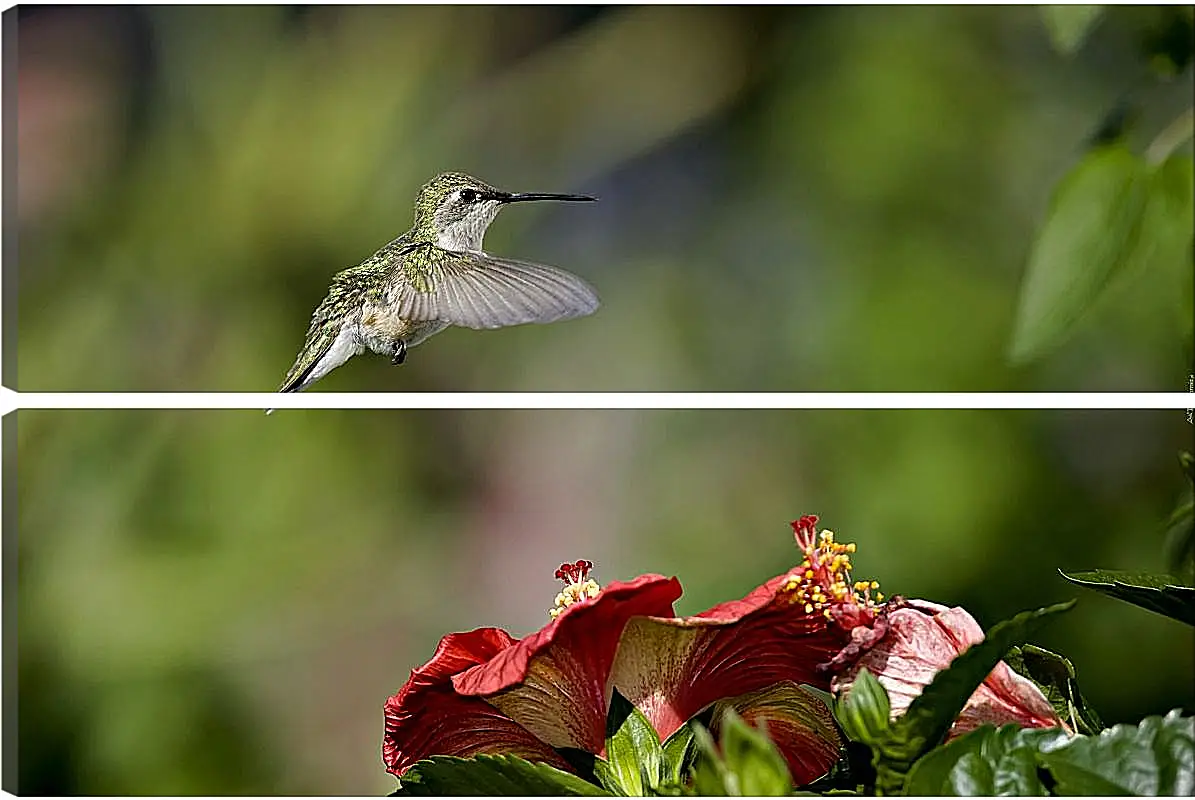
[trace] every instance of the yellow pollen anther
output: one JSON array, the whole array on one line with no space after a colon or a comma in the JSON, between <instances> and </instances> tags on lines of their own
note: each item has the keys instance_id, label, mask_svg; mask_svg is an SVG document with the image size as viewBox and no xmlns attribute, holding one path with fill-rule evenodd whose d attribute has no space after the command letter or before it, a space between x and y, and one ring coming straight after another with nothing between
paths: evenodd
<instances>
[{"instance_id":1,"label":"yellow pollen anther","mask_svg":"<svg viewBox=\"0 0 1195 800\"><path fill-rule=\"evenodd\" d=\"M812 531L802 527L798 534L797 542L803 557L799 567L787 576L782 585L785 591L792 592L786 600L802 605L807 614L819 612L832 622L837 618L836 606L844 609L854 607L873 611L883 600L883 595L875 591L879 586L878 581L854 581L851 574L853 567L851 555L857 552L857 545L852 542L842 543L835 541L836 534L831 530L823 530L806 539Z\"/></svg>"},{"instance_id":2,"label":"yellow pollen anther","mask_svg":"<svg viewBox=\"0 0 1195 800\"><path fill-rule=\"evenodd\" d=\"M554 619L566 608L576 603L597 597L600 592L600 587L595 580L589 579L579 583L570 583L555 597L554 608L549 609L550 617Z\"/></svg>"}]
</instances>

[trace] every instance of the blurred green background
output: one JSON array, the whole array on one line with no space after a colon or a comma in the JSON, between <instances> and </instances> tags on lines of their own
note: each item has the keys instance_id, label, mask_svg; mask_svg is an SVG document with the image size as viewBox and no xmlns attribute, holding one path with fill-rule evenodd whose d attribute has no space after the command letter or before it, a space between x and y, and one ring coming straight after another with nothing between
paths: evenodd
<instances>
[{"instance_id":1,"label":"blurred green background","mask_svg":"<svg viewBox=\"0 0 1195 800\"><path fill-rule=\"evenodd\" d=\"M415 189L437 171L461 168L508 189L596 193L598 205L506 211L486 241L492 251L562 265L596 284L605 306L587 320L490 332L448 331L416 349L401 369L378 357L354 359L315 390L1173 390L1184 387L1191 351L1151 301L1114 304L1051 357L1015 370L1004 362L1025 256L1052 189L1126 91L1144 92L1143 141L1190 101L1191 71L1167 84L1145 80L1138 47L1143 9L1106 16L1075 60L1053 52L1034 8L70 8L20 9L16 231L20 234L18 388L33 390L272 390L283 377L330 277L407 228ZM985 625L1032 605L1079 595L1081 606L1043 632L1039 643L1073 657L1089 699L1110 723L1195 703L1195 637L1184 626L1064 584L1055 567L1164 568L1162 522L1187 490L1174 456L1191 438L1181 412L278 412L20 412L4 453L21 539L4 541L18 568L19 774L23 793L383 793L394 785L380 765L381 705L446 632L494 624L522 634L544 623L561 561L589 557L603 582L653 570L681 577L683 614L742 593L795 562L787 520L812 512L859 548L859 575L879 577L885 590L965 605Z\"/></svg>"},{"instance_id":2,"label":"blurred green background","mask_svg":"<svg viewBox=\"0 0 1195 800\"><path fill-rule=\"evenodd\" d=\"M487 332L451 330L419 348L400 370L378 357L358 358L320 383L318 390L1183 390L1191 356L1173 286L1159 280L1104 306L1098 318L1048 359L1013 369L1005 360L1026 255L1056 181L1074 165L1105 118L1130 96L1141 116L1129 139L1139 149L1191 101L1192 71L1161 82L1142 55L1142 41L1161 12L1156 8L1113 8L1073 59L1054 52L1036 8L697 8L259 7L20 8L18 126L19 333L17 387L23 390L273 390L302 343L309 318L335 272L357 263L408 227L416 188L440 170L463 169L510 190L592 192L598 204L510 209L495 224L486 246L498 253L559 264L590 279L605 301L600 313L584 320Z\"/></svg>"},{"instance_id":3,"label":"blurred green background","mask_svg":"<svg viewBox=\"0 0 1195 800\"><path fill-rule=\"evenodd\" d=\"M1030 607L1078 596L1078 607L1043 630L1037 643L1073 658L1083 690L1108 724L1182 707L1195 711L1195 633L1188 626L1065 583L1055 568L1165 569L1164 519L1190 491L1175 454L1191 440L1183 412L952 411L680 412L638 411L282 411L269 418L256 411L18 411L4 472L16 478L15 511L18 616L20 789L27 793L383 793L394 787L381 765L382 705L447 632L495 624L521 636L543 625L559 586L552 573L563 560L591 559L602 583L652 571L680 577L685 590L677 612L694 613L742 594L799 562L788 521L808 512L858 547L856 576L878 578L883 590L965 606L985 626Z\"/></svg>"}]
</instances>

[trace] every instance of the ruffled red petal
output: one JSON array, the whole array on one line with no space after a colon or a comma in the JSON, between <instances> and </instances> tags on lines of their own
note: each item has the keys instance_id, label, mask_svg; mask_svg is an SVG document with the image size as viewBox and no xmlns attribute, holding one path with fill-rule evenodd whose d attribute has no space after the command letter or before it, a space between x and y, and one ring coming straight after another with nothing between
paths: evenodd
<instances>
[{"instance_id":1,"label":"ruffled red petal","mask_svg":"<svg viewBox=\"0 0 1195 800\"><path fill-rule=\"evenodd\" d=\"M725 709L732 709L752 727L765 729L785 759L795 786L801 786L810 783L827 774L838 759L841 743L832 714L823 702L806 689L787 681L715 704L712 727L718 734Z\"/></svg>"},{"instance_id":2,"label":"ruffled red petal","mask_svg":"<svg viewBox=\"0 0 1195 800\"><path fill-rule=\"evenodd\" d=\"M385 706L385 730L382 753L387 770L399 777L417 761L435 755L467 757L484 753L506 753L568 769L568 764L552 749L524 728L481 699L460 697L452 688L451 677L462 670L490 659L512 645L515 640L504 631L494 628L482 628L471 632L450 634L441 640L432 658L424 665L412 671L410 678L398 693L387 700Z\"/></svg>"},{"instance_id":3,"label":"ruffled red petal","mask_svg":"<svg viewBox=\"0 0 1195 800\"><path fill-rule=\"evenodd\" d=\"M610 680L622 694L643 711L662 738L668 737L691 717L717 700L749 693L786 681L829 690L829 676L817 670L817 665L830 659L846 643L846 634L819 614L806 614L802 605L793 603L782 589L788 576L777 576L739 600L722 603L694 617L678 618L651 617L632 620L625 629Z\"/></svg>"},{"instance_id":4,"label":"ruffled red petal","mask_svg":"<svg viewBox=\"0 0 1195 800\"><path fill-rule=\"evenodd\" d=\"M554 621L487 660L452 677L458 694L481 697L553 747L574 747L593 753L602 753L609 694L609 675L622 629L632 617L651 615L672 616L672 603L682 594L678 580L657 575L643 575L629 582L611 582L596 597L567 607Z\"/></svg>"}]
</instances>

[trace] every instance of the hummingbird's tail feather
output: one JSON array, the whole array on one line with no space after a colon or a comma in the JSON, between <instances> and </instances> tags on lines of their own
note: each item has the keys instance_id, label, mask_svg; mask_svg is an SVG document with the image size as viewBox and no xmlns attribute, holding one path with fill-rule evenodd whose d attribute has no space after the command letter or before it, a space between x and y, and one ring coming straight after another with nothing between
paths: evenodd
<instances>
[{"instance_id":1,"label":"hummingbird's tail feather","mask_svg":"<svg viewBox=\"0 0 1195 800\"><path fill-rule=\"evenodd\" d=\"M311 381L307 380L311 373L318 363L318 357L324 354L319 352L316 359L305 359L311 362L303 368L301 362L296 363L287 377L278 389L278 393L291 393L302 391Z\"/></svg>"},{"instance_id":2,"label":"hummingbird's tail feather","mask_svg":"<svg viewBox=\"0 0 1195 800\"><path fill-rule=\"evenodd\" d=\"M599 308L600 302L593 288L578 276L550 266L501 258L473 252L447 252L430 276L428 291L420 291L411 285L404 285L397 300L399 317L415 320L438 320L459 326L476 329L489 329L528 323L548 323L587 315Z\"/></svg>"},{"instance_id":3,"label":"hummingbird's tail feather","mask_svg":"<svg viewBox=\"0 0 1195 800\"><path fill-rule=\"evenodd\" d=\"M348 357L333 359L336 363L326 362L325 360L337 339L337 331L324 328L319 330L309 337L305 347L288 373L278 390L279 393L290 393L302 391L332 369L344 362Z\"/></svg>"}]
</instances>

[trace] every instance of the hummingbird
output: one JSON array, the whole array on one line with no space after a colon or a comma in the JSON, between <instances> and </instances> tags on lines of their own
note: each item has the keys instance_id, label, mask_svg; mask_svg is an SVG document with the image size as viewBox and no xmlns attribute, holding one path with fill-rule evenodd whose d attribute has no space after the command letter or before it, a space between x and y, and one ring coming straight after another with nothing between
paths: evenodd
<instances>
[{"instance_id":1,"label":"hummingbird","mask_svg":"<svg viewBox=\"0 0 1195 800\"><path fill-rule=\"evenodd\" d=\"M438 175L422 186L415 201L413 226L360 264L334 275L327 295L313 313L304 345L278 391L300 392L354 356L369 350L389 357L394 365L403 364L408 349L450 326L487 330L526 323L546 323L588 315L595 311L600 303L593 289L580 277L554 267L490 255L482 250L483 236L503 205L531 201L594 201L594 197L576 194L514 193L501 190L467 174L451 172Z\"/></svg>"}]
</instances>

